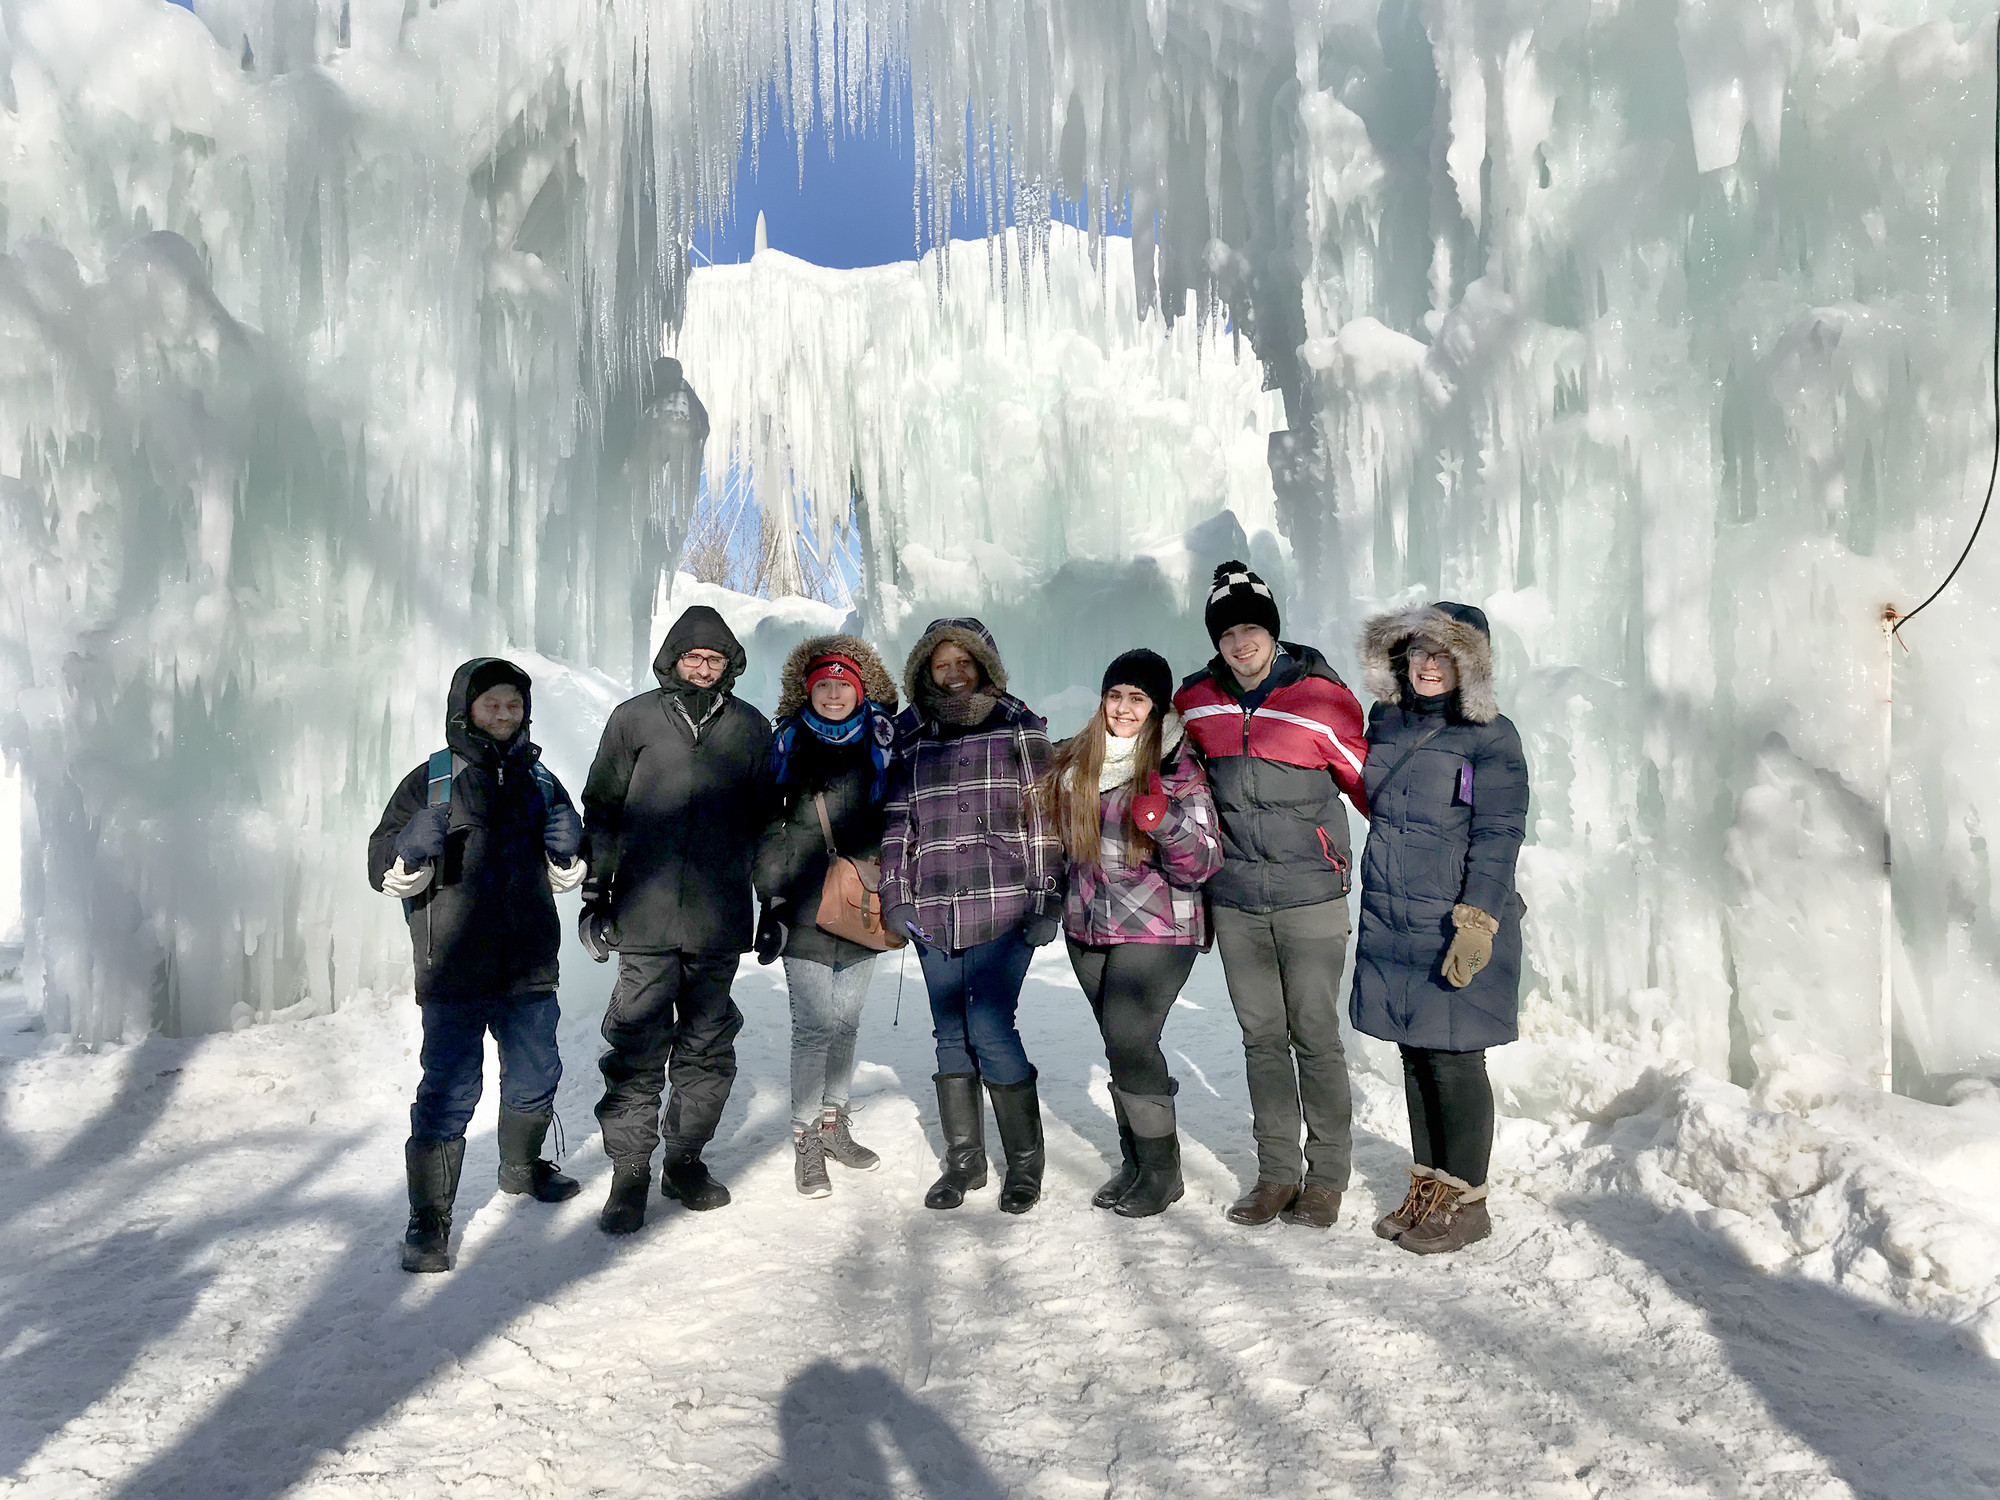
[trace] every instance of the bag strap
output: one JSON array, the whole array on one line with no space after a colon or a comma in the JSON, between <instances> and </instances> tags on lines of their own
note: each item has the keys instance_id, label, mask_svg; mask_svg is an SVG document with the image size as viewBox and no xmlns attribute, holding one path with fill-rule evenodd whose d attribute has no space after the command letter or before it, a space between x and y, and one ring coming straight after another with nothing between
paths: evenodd
<instances>
[{"instance_id":1,"label":"bag strap","mask_svg":"<svg viewBox=\"0 0 2000 1500\"><path fill-rule=\"evenodd\" d=\"M427 762L427 804L433 806L447 804L451 801L452 784L457 773L465 767L466 761L448 748L433 752Z\"/></svg>"},{"instance_id":2,"label":"bag strap","mask_svg":"<svg viewBox=\"0 0 2000 1500\"><path fill-rule=\"evenodd\" d=\"M816 793L813 800L829 858L840 858L833 838L823 793Z\"/></svg>"},{"instance_id":3,"label":"bag strap","mask_svg":"<svg viewBox=\"0 0 2000 1500\"><path fill-rule=\"evenodd\" d=\"M1371 803L1382 794L1389 784L1419 750L1447 726L1441 723L1421 735L1391 767L1382 780L1368 795Z\"/></svg>"},{"instance_id":4,"label":"bag strap","mask_svg":"<svg viewBox=\"0 0 2000 1500\"><path fill-rule=\"evenodd\" d=\"M427 765L427 805L447 805L451 800L452 786L457 774L470 764L466 758L447 748L432 752ZM547 812L552 814L555 808L553 773L537 758L532 765L533 777L543 793Z\"/></svg>"}]
</instances>

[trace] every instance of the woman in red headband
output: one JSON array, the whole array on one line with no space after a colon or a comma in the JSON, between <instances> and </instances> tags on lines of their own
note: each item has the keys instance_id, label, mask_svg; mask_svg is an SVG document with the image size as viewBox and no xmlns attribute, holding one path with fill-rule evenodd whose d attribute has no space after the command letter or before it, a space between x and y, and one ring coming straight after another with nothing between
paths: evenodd
<instances>
[{"instance_id":1,"label":"woman in red headband","mask_svg":"<svg viewBox=\"0 0 2000 1500\"><path fill-rule=\"evenodd\" d=\"M820 896L834 851L857 861L879 860L898 697L893 682L873 648L854 636L832 635L808 638L792 651L783 669L773 759L781 806L760 842L753 878L763 905L754 946L761 964L783 959L792 1014L791 1085L796 1187L806 1197L824 1197L831 1192L826 1158L858 1170L874 1169L880 1157L854 1140L847 1115L858 1027L877 951L818 927Z\"/></svg>"}]
</instances>

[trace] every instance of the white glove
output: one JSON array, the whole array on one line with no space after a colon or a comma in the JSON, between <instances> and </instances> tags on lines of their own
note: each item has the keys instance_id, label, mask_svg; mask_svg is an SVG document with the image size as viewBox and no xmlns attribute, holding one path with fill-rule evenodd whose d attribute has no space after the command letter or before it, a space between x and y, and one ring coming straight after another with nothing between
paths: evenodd
<instances>
[{"instance_id":1,"label":"white glove","mask_svg":"<svg viewBox=\"0 0 2000 1500\"><path fill-rule=\"evenodd\" d=\"M579 858L572 860L566 868L557 866L551 859L548 863L549 880L552 891L557 894L567 893L577 888L587 876L588 867L586 862Z\"/></svg>"},{"instance_id":2,"label":"white glove","mask_svg":"<svg viewBox=\"0 0 2000 1500\"><path fill-rule=\"evenodd\" d=\"M382 888L385 895L400 899L406 899L417 895L431 883L435 874L435 864L428 862L411 871L399 857L384 875Z\"/></svg>"}]
</instances>

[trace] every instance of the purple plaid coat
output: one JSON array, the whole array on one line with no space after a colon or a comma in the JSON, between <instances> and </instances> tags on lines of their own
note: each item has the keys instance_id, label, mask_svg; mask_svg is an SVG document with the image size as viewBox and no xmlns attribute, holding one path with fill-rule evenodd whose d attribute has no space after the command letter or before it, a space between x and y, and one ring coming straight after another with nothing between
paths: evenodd
<instances>
[{"instance_id":1,"label":"purple plaid coat","mask_svg":"<svg viewBox=\"0 0 2000 1500\"><path fill-rule=\"evenodd\" d=\"M885 911L905 902L917 908L919 924L944 948L955 953L997 938L1031 918L1060 910L1065 862L1060 843L1027 796L1028 787L1047 770L1051 751L1044 721L1011 695L999 694L997 711L980 727L961 732L908 708L898 719L898 745L889 788L883 844L881 898Z\"/></svg>"},{"instance_id":2,"label":"purple plaid coat","mask_svg":"<svg viewBox=\"0 0 2000 1500\"><path fill-rule=\"evenodd\" d=\"M1126 860L1125 839L1131 816L1132 792L1124 787L1100 794L1101 864L1071 864L1064 908L1064 928L1069 937L1086 946L1106 946L1130 942L1207 947L1209 927L1202 886L1221 868L1223 859L1218 817L1205 772L1196 757L1184 749L1163 770L1162 783L1169 800L1167 815L1152 836L1156 847L1147 862L1134 868Z\"/></svg>"}]
</instances>

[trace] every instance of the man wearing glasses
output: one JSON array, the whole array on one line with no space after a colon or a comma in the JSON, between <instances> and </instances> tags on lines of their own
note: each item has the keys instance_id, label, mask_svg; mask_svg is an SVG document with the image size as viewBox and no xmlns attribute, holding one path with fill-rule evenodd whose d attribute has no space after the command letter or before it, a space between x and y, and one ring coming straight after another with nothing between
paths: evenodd
<instances>
[{"instance_id":1,"label":"man wearing glasses","mask_svg":"<svg viewBox=\"0 0 2000 1500\"><path fill-rule=\"evenodd\" d=\"M715 1132L737 1069L733 1042L744 1021L729 992L739 957L753 938L752 853L771 808L771 729L764 716L729 691L748 662L744 650L716 610L695 605L675 621L653 665L659 688L622 703L610 716L584 788L585 855L590 867L578 936L599 962L619 952L618 980L603 1020L605 1093L596 1111L614 1176L599 1226L611 1234L632 1233L644 1225L654 1146L665 1143L661 1193L699 1211L728 1204L729 1191L709 1174L700 1154Z\"/></svg>"}]
</instances>

